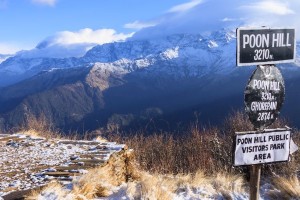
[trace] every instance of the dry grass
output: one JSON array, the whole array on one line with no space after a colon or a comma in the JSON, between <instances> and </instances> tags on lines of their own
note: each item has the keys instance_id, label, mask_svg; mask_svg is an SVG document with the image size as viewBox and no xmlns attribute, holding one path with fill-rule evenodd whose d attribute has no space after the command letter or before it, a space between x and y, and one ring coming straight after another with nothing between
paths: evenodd
<instances>
[{"instance_id":1,"label":"dry grass","mask_svg":"<svg viewBox=\"0 0 300 200\"><path fill-rule=\"evenodd\" d=\"M299 179L295 176L293 176L289 178L279 177L274 178L272 181L273 184L275 189L274 190L269 192L269 194L270 198L275 199L300 199L300 188Z\"/></svg>"},{"instance_id":2,"label":"dry grass","mask_svg":"<svg viewBox=\"0 0 300 200\"><path fill-rule=\"evenodd\" d=\"M219 144L224 142L215 137L214 129L204 130L204 133L200 131L189 133L183 133L184 137L179 137L175 138L172 134L155 134L148 136L139 133L133 136L123 138L117 142L125 143L136 152L136 159L143 170L165 174L172 174L189 173L194 172L200 169L206 169L212 171L217 170L220 168L224 168L224 164L220 163L217 165L213 165L212 160L216 154L220 154L225 150L219 149ZM115 139L109 139L115 141Z\"/></svg>"},{"instance_id":3,"label":"dry grass","mask_svg":"<svg viewBox=\"0 0 300 200\"><path fill-rule=\"evenodd\" d=\"M74 199L74 196L64 190L60 184L56 182L53 182L51 183L39 190L34 190L24 199L29 200L48 199L61 199L70 200Z\"/></svg>"},{"instance_id":4,"label":"dry grass","mask_svg":"<svg viewBox=\"0 0 300 200\"><path fill-rule=\"evenodd\" d=\"M73 187L72 193L76 199L82 199L83 197L87 199L92 199L96 197L105 197L109 195L110 194L108 189L107 188L102 186L99 182L99 179L97 182L93 181L94 182L86 182L83 184L77 185L79 184L75 184Z\"/></svg>"},{"instance_id":5,"label":"dry grass","mask_svg":"<svg viewBox=\"0 0 300 200\"><path fill-rule=\"evenodd\" d=\"M192 181L191 179L190 184L192 187L196 187L204 185L208 185L210 181L209 180L205 174L204 171L197 171L193 176Z\"/></svg>"},{"instance_id":6,"label":"dry grass","mask_svg":"<svg viewBox=\"0 0 300 200\"><path fill-rule=\"evenodd\" d=\"M99 131L87 132L82 133L76 132L62 133L59 129L55 128L53 123L44 115L37 117L35 115L31 114L27 114L26 117L25 121L22 126L21 126L15 130L11 130L14 132L18 132L34 137L40 137L48 139L50 138L61 139L78 140L82 139L85 140L95 140L101 142L107 142L106 138L101 137Z\"/></svg>"},{"instance_id":7,"label":"dry grass","mask_svg":"<svg viewBox=\"0 0 300 200\"><path fill-rule=\"evenodd\" d=\"M120 153L112 155L109 161L105 166L92 169L86 174L81 177L78 181L74 182L74 185L72 193L75 196L83 196L89 199L96 197L105 197L109 196L112 192L113 188L120 185L128 180L128 177L131 177L130 170L134 169L128 169L130 162L131 157L131 153L127 151L121 151Z\"/></svg>"},{"instance_id":8,"label":"dry grass","mask_svg":"<svg viewBox=\"0 0 300 200\"><path fill-rule=\"evenodd\" d=\"M96 197L96 196L101 197L105 197L109 195L110 194L109 192L114 185L115 181L109 176L109 170L105 167L102 169L98 169L98 168L90 170L88 174L83 175L79 180L79 181L74 183L74 185L72 193L76 196L82 195L89 199Z\"/></svg>"},{"instance_id":9,"label":"dry grass","mask_svg":"<svg viewBox=\"0 0 300 200\"><path fill-rule=\"evenodd\" d=\"M135 181L131 181L127 183L127 186L126 193L130 199L139 199L143 198L141 196L141 184L139 182Z\"/></svg>"},{"instance_id":10,"label":"dry grass","mask_svg":"<svg viewBox=\"0 0 300 200\"><path fill-rule=\"evenodd\" d=\"M222 193L224 195L222 196L227 196L231 193L241 193L245 192L244 186L245 184L244 177L243 179L242 175L238 175L225 173L218 173L212 178L211 182L214 188L218 193Z\"/></svg>"},{"instance_id":11,"label":"dry grass","mask_svg":"<svg viewBox=\"0 0 300 200\"><path fill-rule=\"evenodd\" d=\"M19 132L20 132L27 135L35 137L52 138L58 138L56 139L62 138L62 133L55 129L53 125L47 118L45 115L42 115L38 117L36 117L33 115L27 115L26 119L23 125L19 128Z\"/></svg>"},{"instance_id":12,"label":"dry grass","mask_svg":"<svg viewBox=\"0 0 300 200\"><path fill-rule=\"evenodd\" d=\"M147 136L140 133L138 133L133 136L121 138L118 142L125 143L136 152L136 159L142 169L146 171L162 173L163 174L182 174L193 173L199 170L210 172L210 173L221 170L231 169L231 145L230 147L231 140L223 137L218 134L218 130L214 128L204 129L194 127L181 135L183 137L176 137L170 134L155 134ZM109 140L117 140L112 138Z\"/></svg>"},{"instance_id":13,"label":"dry grass","mask_svg":"<svg viewBox=\"0 0 300 200\"><path fill-rule=\"evenodd\" d=\"M108 140L100 136L98 136L93 140L103 143L108 142Z\"/></svg>"},{"instance_id":14,"label":"dry grass","mask_svg":"<svg viewBox=\"0 0 300 200\"><path fill-rule=\"evenodd\" d=\"M139 132L126 137L119 135L112 135L108 140L126 144L131 148L135 150L135 158L131 151L126 151L121 157L117 156L111 158L108 164L103 167L92 170L74 183L74 188L72 192L74 199L90 199L96 197L102 197L109 196L115 187L127 181L127 195L133 199L173 199L175 193L184 192L188 193L199 188L203 188L206 192L191 197L197 199L206 198L210 195L220 195L225 199L232 199L231 193L244 193L245 187L244 173L240 172L248 172L242 168L232 168L232 144L234 132L244 131L253 129L252 125L245 114L241 112L236 112L228 117L225 121L224 127L219 128L209 127L211 128L202 127L197 124L192 125L190 129L178 136L166 133L154 134L147 136ZM277 190L270 192L270 197L277 199L300 199L300 192L299 180L293 176L300 169L300 154L298 150L290 163L270 165L264 168L265 175L272 175L277 174L292 178L284 179L282 178L274 179L273 184ZM283 127L287 123L283 120L277 120L272 128ZM294 141L299 144L300 140L300 133L295 131L293 137ZM102 137L97 139L102 141Z\"/></svg>"},{"instance_id":15,"label":"dry grass","mask_svg":"<svg viewBox=\"0 0 300 200\"><path fill-rule=\"evenodd\" d=\"M149 173L145 172L143 172L140 181L140 189L141 187L140 194L141 192L140 196L146 199L151 199L155 200L160 199L171 200L172 198L172 194L167 184L166 186L162 176L155 174L157 175L150 175Z\"/></svg>"},{"instance_id":16,"label":"dry grass","mask_svg":"<svg viewBox=\"0 0 300 200\"><path fill-rule=\"evenodd\" d=\"M137 132L126 136L110 134L109 140L127 144L131 148L135 150L137 162L142 170L148 171L152 173L171 174L183 174L194 173L199 170L213 174L223 171L230 173L242 173L247 172L247 168L243 167L232 167L233 162L232 158L233 142L235 132L253 130L253 127L245 113L238 111L228 116L225 121L223 127L216 128L214 127L202 127L197 123L193 124L190 129L180 133L181 136L175 136L171 133L156 133L149 135L145 135L141 132ZM300 160L299 152L296 152L292 162L285 164L268 165L264 169L265 174L292 174L299 168ZM272 128L281 128L288 124L286 120L276 120ZM294 130L293 140L299 144L300 140L300 133Z\"/></svg>"},{"instance_id":17,"label":"dry grass","mask_svg":"<svg viewBox=\"0 0 300 200\"><path fill-rule=\"evenodd\" d=\"M142 170L164 174L183 174L194 173L199 170L205 171L207 173L216 173L220 171L233 172L243 172L248 171L243 168L236 167L232 169L232 155L233 137L235 132L253 130L253 126L250 122L247 115L244 112L238 111L229 115L224 121L223 127L216 128L214 127L201 127L197 120L189 129L177 135L182 136L176 136L172 133L156 133L146 136L141 132L137 132L125 137L117 134L110 134L108 140L127 144L129 147L135 150L136 160ZM58 138L62 137L62 134L55 130L45 116L35 117L32 115L28 115L26 125L22 129L24 133L35 137ZM276 164L276 166L269 165L263 169L267 173L286 174L291 174L299 169L300 157L300 153L297 151L293 161L288 164ZM97 141L107 141L103 137L99 136L99 132L95 132L82 135L72 133L68 139L87 139L96 138ZM272 127L283 127L287 124L286 120L276 120ZM300 143L300 136L299 132L295 132L293 138L296 143Z\"/></svg>"},{"instance_id":18,"label":"dry grass","mask_svg":"<svg viewBox=\"0 0 300 200\"><path fill-rule=\"evenodd\" d=\"M211 176L207 175L202 171L198 171L194 174L163 175L161 174L151 174L147 172L141 172L141 177L139 181L128 184L127 193L129 197L133 197L139 199L152 199L156 200L163 199L174 199L175 195L181 193L185 193L193 198L198 199L221 195L225 198L226 196L230 196L231 193L243 193L245 184L242 176L226 174L227 173L220 173L216 175ZM196 191L200 188L203 192L197 194L191 191Z\"/></svg>"},{"instance_id":19,"label":"dry grass","mask_svg":"<svg viewBox=\"0 0 300 200\"><path fill-rule=\"evenodd\" d=\"M220 196L220 194L224 197L228 196L232 192L243 192L243 181L241 176L225 174L219 174L215 176L210 176L201 171L198 171L194 174L169 175L153 174L143 171L138 171L139 177L138 179L127 182L127 188L126 195L131 199L168 200L172 200L180 193L185 193L195 199L200 199L214 196ZM98 168L92 170L77 181L73 183L73 188L71 192L63 189L61 185L57 183L52 183L40 190L31 192L31 195L27 197L27 200L31 200L38 199L42 197L46 198L63 199L86 200L98 197L107 197L113 193L115 186L119 186L121 182L123 183L125 179L119 179L116 176L110 177L114 167L109 164L105 166ZM193 192L197 190L201 188L202 192L197 194ZM119 162L115 160L114 162Z\"/></svg>"},{"instance_id":20,"label":"dry grass","mask_svg":"<svg viewBox=\"0 0 300 200\"><path fill-rule=\"evenodd\" d=\"M235 111L228 115L228 116L224 121L224 128L221 129L224 131L222 131L228 138L228 136L232 136L235 132L240 132L245 131L254 130L254 126L253 126L245 112L239 111Z\"/></svg>"},{"instance_id":21,"label":"dry grass","mask_svg":"<svg viewBox=\"0 0 300 200\"><path fill-rule=\"evenodd\" d=\"M37 199L40 197L44 197L47 195L55 198L53 199L70 199L79 200L92 199L96 197L106 197L110 195L116 186L119 186L123 183L128 181L129 177L134 177L129 174L133 170L133 166L130 167L132 155L131 151L123 150L117 154L113 154L107 164L103 166L92 169L86 174L82 175L79 179L73 182L73 187L71 191L64 190L60 184L56 183L52 183L45 187L40 190L35 190L26 198L29 200ZM137 177L137 175L134 176Z\"/></svg>"}]
</instances>

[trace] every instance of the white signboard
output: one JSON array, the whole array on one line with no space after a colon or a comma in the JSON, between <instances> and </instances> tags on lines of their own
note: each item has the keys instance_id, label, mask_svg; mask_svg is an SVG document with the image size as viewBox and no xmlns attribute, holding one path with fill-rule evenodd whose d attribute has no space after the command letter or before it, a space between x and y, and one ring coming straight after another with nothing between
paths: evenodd
<instances>
[{"instance_id":1,"label":"white signboard","mask_svg":"<svg viewBox=\"0 0 300 200\"><path fill-rule=\"evenodd\" d=\"M237 133L235 142L236 142L234 158L234 166L244 165L248 165L268 163L277 162L288 161L290 152L290 145L291 133L288 129L283 131L273 131L261 133L249 133L241 134Z\"/></svg>"}]
</instances>

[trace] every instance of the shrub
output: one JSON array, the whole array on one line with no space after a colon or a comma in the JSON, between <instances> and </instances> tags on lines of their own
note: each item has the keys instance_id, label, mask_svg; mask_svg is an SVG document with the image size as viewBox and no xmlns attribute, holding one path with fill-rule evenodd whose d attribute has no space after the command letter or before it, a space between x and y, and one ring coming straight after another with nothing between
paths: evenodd
<instances>
[{"instance_id":1,"label":"shrub","mask_svg":"<svg viewBox=\"0 0 300 200\"><path fill-rule=\"evenodd\" d=\"M152 172L167 174L194 173L199 169L207 173L222 172L248 172L248 167L233 167L233 141L235 132L248 131L254 129L246 114L240 111L236 111L229 115L225 120L223 126L219 128L213 127L202 127L197 123L192 124L189 129L178 134L166 133L154 133L150 135L146 135L141 132L132 133L129 135L113 134L109 135L109 140L127 144L130 148L134 149L136 159L141 169ZM271 164L264 166L263 171L268 174L272 173L279 174L293 174L299 167L299 155L292 159L292 162L273 165ZM270 128L282 128L287 124L286 120L278 119ZM296 143L300 143L300 138L299 134L296 130L293 138Z\"/></svg>"},{"instance_id":2,"label":"shrub","mask_svg":"<svg viewBox=\"0 0 300 200\"><path fill-rule=\"evenodd\" d=\"M48 138L60 138L62 137L62 133L56 129L55 129L53 125L45 115L36 116L32 114L27 114L26 117L24 124L20 127L18 131L22 132L25 134L33 136Z\"/></svg>"}]
</instances>

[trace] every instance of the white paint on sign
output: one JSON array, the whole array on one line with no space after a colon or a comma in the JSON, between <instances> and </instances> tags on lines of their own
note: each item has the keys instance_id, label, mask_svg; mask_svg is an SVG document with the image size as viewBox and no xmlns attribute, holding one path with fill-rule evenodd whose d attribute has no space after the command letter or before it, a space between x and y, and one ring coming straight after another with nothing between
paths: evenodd
<instances>
[{"instance_id":1,"label":"white paint on sign","mask_svg":"<svg viewBox=\"0 0 300 200\"><path fill-rule=\"evenodd\" d=\"M292 46L290 39L289 41L290 34L288 33L274 33L270 35L271 34L265 33L267 34L244 34L242 43L244 48L250 47L251 48L260 48L279 47L288 47Z\"/></svg>"},{"instance_id":2,"label":"white paint on sign","mask_svg":"<svg viewBox=\"0 0 300 200\"><path fill-rule=\"evenodd\" d=\"M243 165L247 165L268 163L286 161L289 159L290 149L290 144L291 134L289 130L286 131L262 133L258 133L238 134L236 136L236 143L234 165L236 166Z\"/></svg>"},{"instance_id":3,"label":"white paint on sign","mask_svg":"<svg viewBox=\"0 0 300 200\"><path fill-rule=\"evenodd\" d=\"M266 90L279 91L280 89L280 83L276 81L264 80L258 80L254 79L253 82L252 88L255 89L262 90Z\"/></svg>"},{"instance_id":4,"label":"white paint on sign","mask_svg":"<svg viewBox=\"0 0 300 200\"><path fill-rule=\"evenodd\" d=\"M251 111L263 111L276 110L277 108L277 103L276 101L266 102L259 102L253 101L251 104Z\"/></svg>"}]
</instances>

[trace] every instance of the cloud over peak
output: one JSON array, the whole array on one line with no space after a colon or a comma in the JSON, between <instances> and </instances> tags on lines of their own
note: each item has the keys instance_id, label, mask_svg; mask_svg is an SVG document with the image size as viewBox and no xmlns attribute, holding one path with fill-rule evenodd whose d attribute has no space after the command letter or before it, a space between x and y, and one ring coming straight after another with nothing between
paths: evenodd
<instances>
[{"instance_id":1,"label":"cloud over peak","mask_svg":"<svg viewBox=\"0 0 300 200\"><path fill-rule=\"evenodd\" d=\"M266 0L265 1L261 1L253 3L251 3L248 5L242 6L242 8L246 9L253 12L257 12L257 11L271 14L280 15L284 15L295 14L295 11L292 10L287 2Z\"/></svg>"},{"instance_id":2,"label":"cloud over peak","mask_svg":"<svg viewBox=\"0 0 300 200\"><path fill-rule=\"evenodd\" d=\"M16 46L18 45L6 43L4 42L0 42L0 54L12 54L16 53L16 52L21 50L21 47Z\"/></svg>"},{"instance_id":3,"label":"cloud over peak","mask_svg":"<svg viewBox=\"0 0 300 200\"><path fill-rule=\"evenodd\" d=\"M113 29L103 29L93 30L89 28L85 28L80 30L76 32L67 31L63 31L58 33L54 36L48 39L48 41L52 43L50 45L58 44L62 45L79 44L83 43L100 44L108 43L118 41L122 41L129 37L131 37L133 33L127 34L122 33L118 33Z\"/></svg>"},{"instance_id":4,"label":"cloud over peak","mask_svg":"<svg viewBox=\"0 0 300 200\"><path fill-rule=\"evenodd\" d=\"M174 6L167 11L168 12L170 13L183 12L187 11L193 8L202 3L203 3L203 0L192 0L192 1L185 3Z\"/></svg>"},{"instance_id":5,"label":"cloud over peak","mask_svg":"<svg viewBox=\"0 0 300 200\"><path fill-rule=\"evenodd\" d=\"M124 28L130 29L134 29L138 30L144 28L151 27L157 25L157 23L155 22L141 22L137 20L131 23L128 23L124 25Z\"/></svg>"},{"instance_id":6,"label":"cloud over peak","mask_svg":"<svg viewBox=\"0 0 300 200\"><path fill-rule=\"evenodd\" d=\"M24 51L19 53L20 56L29 58L38 57L51 57L55 58L76 57L80 57L84 55L88 50L97 45L100 44L115 42L119 41L123 41L134 34L132 33L126 34L122 33L118 33L113 29L103 29L93 30L89 28L85 28L75 32L67 31L58 32L53 36L47 38L38 44L36 48L28 51Z\"/></svg>"},{"instance_id":7,"label":"cloud over peak","mask_svg":"<svg viewBox=\"0 0 300 200\"><path fill-rule=\"evenodd\" d=\"M133 36L133 39L137 39L162 36L179 33L203 33L205 34L222 29L227 29L234 30L238 27L242 26L253 27L259 27L264 26L271 27L293 27L300 30L300 24L299 20L300 16L300 0L229 0L225 2L224 0L191 0L186 3L177 5L172 7L157 20L159 23L155 26L142 29ZM297 38L300 39L300 31Z\"/></svg>"}]
</instances>

